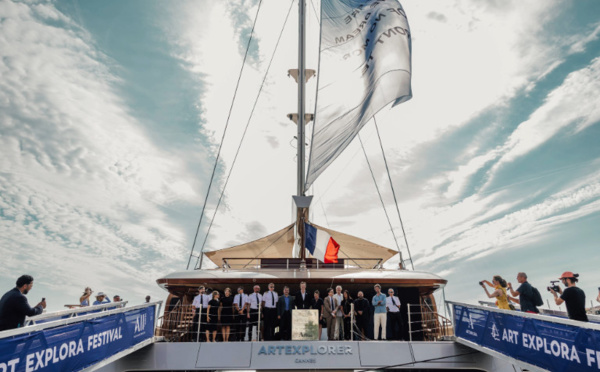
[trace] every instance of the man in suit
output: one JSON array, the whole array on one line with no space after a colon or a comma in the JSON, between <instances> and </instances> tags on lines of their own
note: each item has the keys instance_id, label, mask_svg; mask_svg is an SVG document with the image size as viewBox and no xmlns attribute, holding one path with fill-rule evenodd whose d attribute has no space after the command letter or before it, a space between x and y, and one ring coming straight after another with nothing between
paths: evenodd
<instances>
[{"instance_id":1,"label":"man in suit","mask_svg":"<svg viewBox=\"0 0 600 372\"><path fill-rule=\"evenodd\" d=\"M17 279L15 288L5 293L0 300L0 331L18 328L24 326L25 318L27 316L32 316L41 314L46 306L45 298L33 308L29 306L27 298L24 296L33 288L33 277L28 275L23 275Z\"/></svg>"},{"instance_id":2,"label":"man in suit","mask_svg":"<svg viewBox=\"0 0 600 372\"><path fill-rule=\"evenodd\" d=\"M280 331L282 340L291 340L291 323L292 319L291 312L294 306L295 297L289 295L289 287L285 286L283 291L283 295L278 299L277 306L277 310L278 318L280 321Z\"/></svg>"},{"instance_id":3,"label":"man in suit","mask_svg":"<svg viewBox=\"0 0 600 372\"><path fill-rule=\"evenodd\" d=\"M306 290L306 283L301 281L300 286L300 291L296 293L295 298L295 305L297 309L310 309L311 302L312 296L310 296Z\"/></svg>"},{"instance_id":4,"label":"man in suit","mask_svg":"<svg viewBox=\"0 0 600 372\"><path fill-rule=\"evenodd\" d=\"M323 316L325 317L327 329L328 340L333 341L335 336L336 312L339 305L337 301L333 295L334 291L331 287L328 290L328 295L324 301L324 309Z\"/></svg>"}]
</instances>

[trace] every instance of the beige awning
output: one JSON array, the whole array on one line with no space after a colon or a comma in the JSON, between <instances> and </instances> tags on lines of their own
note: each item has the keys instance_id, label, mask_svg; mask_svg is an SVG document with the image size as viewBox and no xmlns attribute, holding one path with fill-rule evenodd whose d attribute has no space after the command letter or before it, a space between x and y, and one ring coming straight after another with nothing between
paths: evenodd
<instances>
[{"instance_id":1,"label":"beige awning","mask_svg":"<svg viewBox=\"0 0 600 372\"><path fill-rule=\"evenodd\" d=\"M212 261L220 267L223 263L223 258L231 259L236 258L287 258L292 256L292 252L294 240L294 224L292 224L270 235L251 242L228 248L214 251L205 252L206 256ZM396 251L356 237L312 224L316 227L329 233L340 245L340 249L338 253L339 258L372 259L382 259L383 263L398 253Z\"/></svg>"}]
</instances>

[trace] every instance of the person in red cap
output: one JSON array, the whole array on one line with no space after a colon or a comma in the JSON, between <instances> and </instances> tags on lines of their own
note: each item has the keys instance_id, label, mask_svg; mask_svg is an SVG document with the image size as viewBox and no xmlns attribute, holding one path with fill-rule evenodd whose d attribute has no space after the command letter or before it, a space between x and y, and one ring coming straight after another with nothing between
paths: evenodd
<instances>
[{"instance_id":1,"label":"person in red cap","mask_svg":"<svg viewBox=\"0 0 600 372\"><path fill-rule=\"evenodd\" d=\"M576 283L578 280L579 274L575 274L569 271L565 271L559 278L565 287L566 287L564 291L559 287L557 292L550 288L550 291L553 295L555 299L555 303L560 306L561 304L566 303L567 311L569 318L573 320L588 321L587 315L585 309L585 295L584 291L577 287ZM562 296L558 296L559 292Z\"/></svg>"}]
</instances>

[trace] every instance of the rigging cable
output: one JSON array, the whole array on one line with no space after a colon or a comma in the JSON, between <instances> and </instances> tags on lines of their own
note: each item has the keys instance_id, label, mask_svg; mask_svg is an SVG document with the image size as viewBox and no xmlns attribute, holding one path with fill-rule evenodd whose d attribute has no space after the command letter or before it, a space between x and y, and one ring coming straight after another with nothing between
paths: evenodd
<instances>
[{"instance_id":1,"label":"rigging cable","mask_svg":"<svg viewBox=\"0 0 600 372\"><path fill-rule=\"evenodd\" d=\"M414 266L406 234L401 216L398 205L398 203L394 187L390 173L382 142L378 127L375 116L373 116L374 123L382 153L388 177L396 208L401 227L403 235L407 249L412 270L414 270Z\"/></svg>"},{"instance_id":2,"label":"rigging cable","mask_svg":"<svg viewBox=\"0 0 600 372\"><path fill-rule=\"evenodd\" d=\"M197 266L200 260L200 264L199 268L201 268L202 262L201 258L211 229L217 212L223 197L231 175L239 154L243 141L244 140L255 109L268 75L272 63L290 14L294 2L292 1L284 22L279 36L272 55L264 75L263 80L259 89L243 133L231 165L216 206L200 250L200 256L196 263Z\"/></svg>"},{"instance_id":3,"label":"rigging cable","mask_svg":"<svg viewBox=\"0 0 600 372\"><path fill-rule=\"evenodd\" d=\"M358 133L358 138L362 149L373 180L375 186L380 200L386 217L392 233L400 257L400 261L403 263L402 255L400 249L395 233L384 202L380 191L375 178L374 173L366 153L366 151L362 141L360 133Z\"/></svg>"},{"instance_id":4,"label":"rigging cable","mask_svg":"<svg viewBox=\"0 0 600 372\"><path fill-rule=\"evenodd\" d=\"M227 118L215 161L208 187L197 228L193 242L186 269L189 269L195 246L207 204L219 160L221 151L231 115L243 72L245 64L249 51L255 28L262 2L262 0L260 0L257 10L244 57L240 72L238 78ZM199 260L202 261L202 250L199 256Z\"/></svg>"}]
</instances>

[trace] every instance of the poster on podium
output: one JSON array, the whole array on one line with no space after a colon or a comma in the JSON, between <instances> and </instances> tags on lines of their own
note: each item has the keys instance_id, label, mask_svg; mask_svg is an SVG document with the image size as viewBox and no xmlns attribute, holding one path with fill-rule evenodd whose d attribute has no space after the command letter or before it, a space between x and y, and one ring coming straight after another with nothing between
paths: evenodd
<instances>
[{"instance_id":1,"label":"poster on podium","mask_svg":"<svg viewBox=\"0 0 600 372\"><path fill-rule=\"evenodd\" d=\"M304 310L297 309L292 311L292 340L319 340L319 319L318 310L314 309Z\"/></svg>"}]
</instances>

